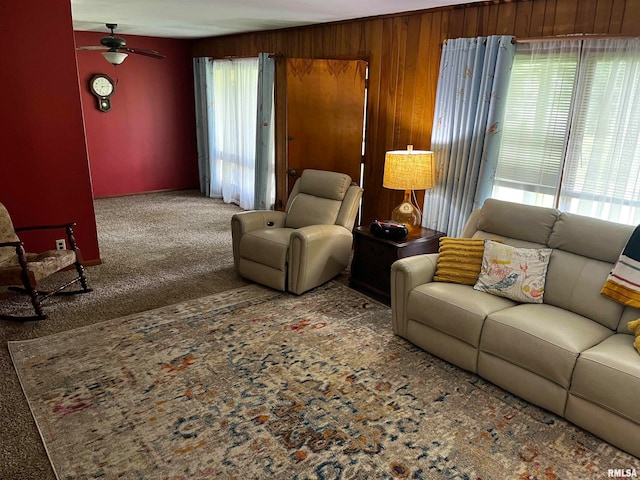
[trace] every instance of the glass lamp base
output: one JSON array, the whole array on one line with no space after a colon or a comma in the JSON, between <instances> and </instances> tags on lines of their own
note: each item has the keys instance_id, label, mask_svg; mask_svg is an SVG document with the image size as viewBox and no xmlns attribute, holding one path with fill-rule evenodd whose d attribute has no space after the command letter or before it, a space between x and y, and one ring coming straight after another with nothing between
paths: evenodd
<instances>
[{"instance_id":1,"label":"glass lamp base","mask_svg":"<svg viewBox=\"0 0 640 480\"><path fill-rule=\"evenodd\" d=\"M418 208L411 203L410 198L410 190L405 193L404 201L393 210L391 216L391 220L404 224L410 232L421 227L422 215Z\"/></svg>"}]
</instances>

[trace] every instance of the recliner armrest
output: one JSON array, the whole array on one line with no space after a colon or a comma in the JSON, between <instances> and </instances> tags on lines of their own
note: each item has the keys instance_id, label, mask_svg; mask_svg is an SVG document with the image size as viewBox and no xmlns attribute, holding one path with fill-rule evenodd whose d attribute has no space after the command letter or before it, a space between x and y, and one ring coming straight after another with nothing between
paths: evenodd
<instances>
[{"instance_id":1,"label":"recliner armrest","mask_svg":"<svg viewBox=\"0 0 640 480\"><path fill-rule=\"evenodd\" d=\"M436 269L438 256L437 252L432 254L424 254L403 258L394 262L391 269L391 293L392 325L394 333L403 337L406 335L407 321L406 309L408 296L411 290L417 286L427 283L432 282Z\"/></svg>"},{"instance_id":2,"label":"recliner armrest","mask_svg":"<svg viewBox=\"0 0 640 480\"><path fill-rule=\"evenodd\" d=\"M233 250L235 268L238 269L239 263L239 248L240 240L244 234L253 230L268 228L280 228L285 227L286 213L281 211L265 210L253 210L251 211L240 212L233 215L231 221L231 227Z\"/></svg>"},{"instance_id":3,"label":"recliner armrest","mask_svg":"<svg viewBox=\"0 0 640 480\"><path fill-rule=\"evenodd\" d=\"M312 225L299 228L292 232L289 253L289 263L288 290L293 293L300 294L315 286L325 282L337 275L348 263L353 239L351 231L340 225L324 225Z\"/></svg>"},{"instance_id":4,"label":"recliner armrest","mask_svg":"<svg viewBox=\"0 0 640 480\"><path fill-rule=\"evenodd\" d=\"M232 234L235 225L239 229L239 233L245 233L253 230L272 227L275 228L281 228L285 226L285 222L286 216L285 212L269 210L255 210L237 213L232 216Z\"/></svg>"},{"instance_id":5,"label":"recliner armrest","mask_svg":"<svg viewBox=\"0 0 640 480\"><path fill-rule=\"evenodd\" d=\"M297 228L292 234L292 238L297 237L302 241L309 243L322 240L323 241L330 240L332 236L336 235L345 234L352 238L352 233L344 227L340 225L323 225L313 225Z\"/></svg>"}]
</instances>

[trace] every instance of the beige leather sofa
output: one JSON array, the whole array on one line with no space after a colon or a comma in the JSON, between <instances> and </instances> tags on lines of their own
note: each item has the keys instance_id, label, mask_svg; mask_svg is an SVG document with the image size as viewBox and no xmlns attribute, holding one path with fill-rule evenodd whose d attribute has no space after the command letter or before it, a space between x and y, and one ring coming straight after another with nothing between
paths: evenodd
<instances>
[{"instance_id":1,"label":"beige leather sofa","mask_svg":"<svg viewBox=\"0 0 640 480\"><path fill-rule=\"evenodd\" d=\"M482 377L530 402L561 416L635 456L640 458L640 355L633 346L634 338L628 330L627 323L640 317L640 310L622 305L602 295L600 291L612 267L633 231L633 227L543 208L488 199L469 219L462 237L499 238L505 243L519 247L549 247L553 249L548 266L543 304L519 304L509 299L476 290L472 286L432 281L437 263L438 254L422 255L399 260L393 264L391 274L393 328L394 332L427 351Z\"/></svg>"}]
</instances>

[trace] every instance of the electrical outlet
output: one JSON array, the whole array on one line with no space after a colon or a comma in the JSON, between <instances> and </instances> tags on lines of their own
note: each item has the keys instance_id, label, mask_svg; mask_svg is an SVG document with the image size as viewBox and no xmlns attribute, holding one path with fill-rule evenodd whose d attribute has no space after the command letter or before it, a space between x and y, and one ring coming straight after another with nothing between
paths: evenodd
<instances>
[{"instance_id":1,"label":"electrical outlet","mask_svg":"<svg viewBox=\"0 0 640 480\"><path fill-rule=\"evenodd\" d=\"M56 242L56 249L61 250L65 250L66 248L66 243L65 239L57 239Z\"/></svg>"}]
</instances>

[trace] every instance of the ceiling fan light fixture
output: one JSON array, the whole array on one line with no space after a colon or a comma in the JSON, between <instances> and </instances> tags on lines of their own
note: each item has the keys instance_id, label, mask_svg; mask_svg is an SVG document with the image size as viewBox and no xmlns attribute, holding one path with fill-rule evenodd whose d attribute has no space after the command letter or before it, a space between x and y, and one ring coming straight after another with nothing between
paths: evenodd
<instances>
[{"instance_id":1,"label":"ceiling fan light fixture","mask_svg":"<svg viewBox=\"0 0 640 480\"><path fill-rule=\"evenodd\" d=\"M106 60L110 63L114 65L118 65L122 63L126 58L129 54L115 51L108 51L106 52L102 52L102 54Z\"/></svg>"}]
</instances>

